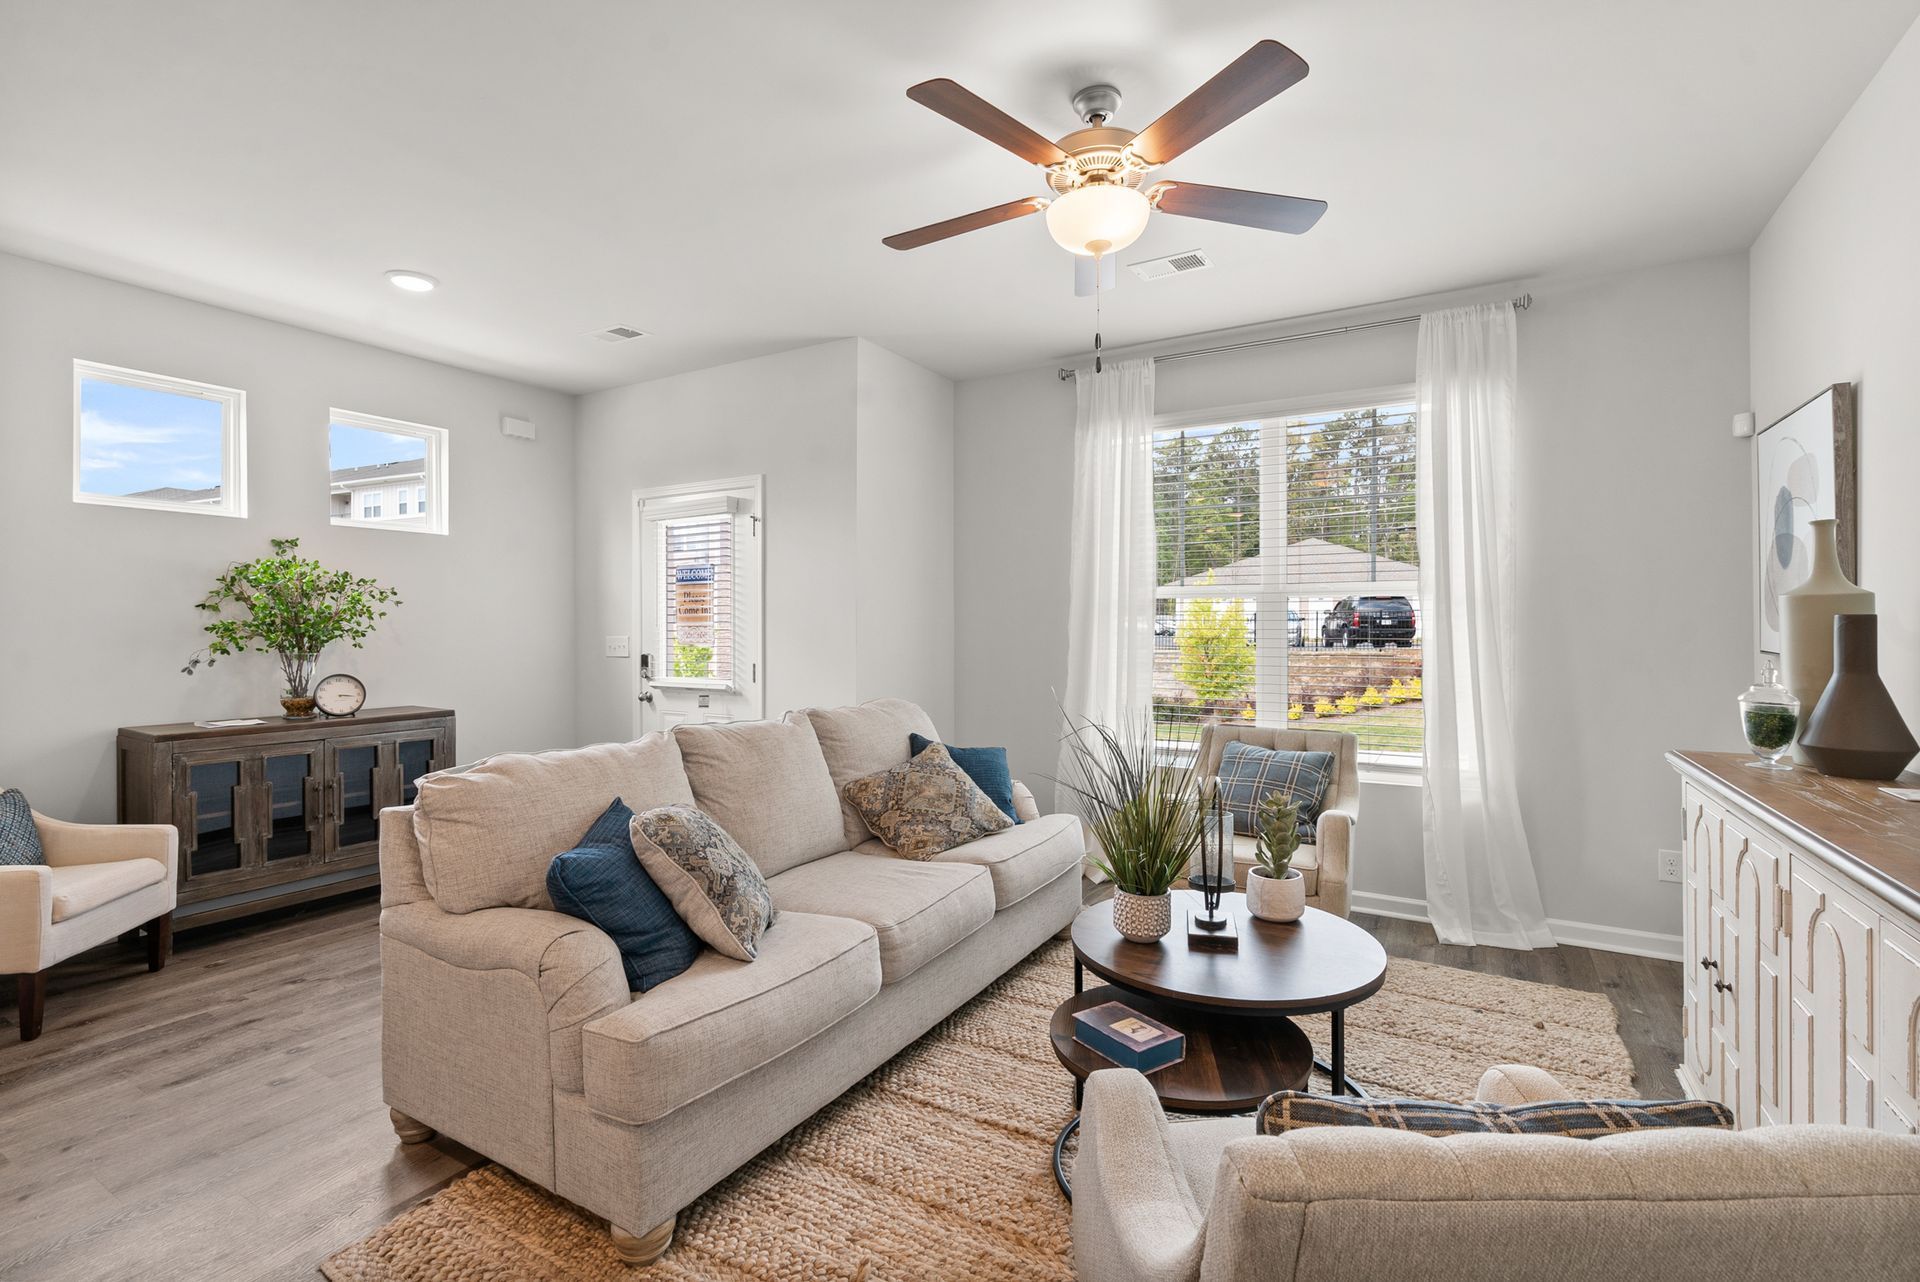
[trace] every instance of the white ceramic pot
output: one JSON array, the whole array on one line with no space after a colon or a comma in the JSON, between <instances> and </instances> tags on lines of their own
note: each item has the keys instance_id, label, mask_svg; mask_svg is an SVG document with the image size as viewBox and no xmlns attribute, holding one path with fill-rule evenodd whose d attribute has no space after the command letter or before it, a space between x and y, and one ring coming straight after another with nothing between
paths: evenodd
<instances>
[{"instance_id":1,"label":"white ceramic pot","mask_svg":"<svg viewBox=\"0 0 1920 1282\"><path fill-rule=\"evenodd\" d=\"M1832 675L1834 664L1834 616L1841 614L1874 614L1875 595L1846 579L1838 557L1835 520L1825 519L1810 522L1811 548L1808 578L1793 589L1780 595L1783 676L1782 683L1799 699L1802 719L1810 717ZM1797 741L1791 751L1795 760L1810 765Z\"/></svg>"},{"instance_id":2,"label":"white ceramic pot","mask_svg":"<svg viewBox=\"0 0 1920 1282\"><path fill-rule=\"evenodd\" d=\"M1171 895L1141 896L1116 889L1113 900L1113 919L1116 930L1127 940L1139 943L1152 943L1164 937L1171 929Z\"/></svg>"},{"instance_id":3,"label":"white ceramic pot","mask_svg":"<svg viewBox=\"0 0 1920 1282\"><path fill-rule=\"evenodd\" d=\"M1248 871L1246 886L1247 901L1250 913L1260 919L1273 922L1292 922L1302 918L1306 905L1304 878L1300 870L1290 869L1284 879L1275 879L1256 866Z\"/></svg>"}]
</instances>

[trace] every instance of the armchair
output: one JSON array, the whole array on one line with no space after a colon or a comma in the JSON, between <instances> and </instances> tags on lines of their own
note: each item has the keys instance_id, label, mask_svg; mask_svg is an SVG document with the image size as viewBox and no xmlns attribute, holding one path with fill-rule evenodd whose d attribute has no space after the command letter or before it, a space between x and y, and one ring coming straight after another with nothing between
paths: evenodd
<instances>
[{"instance_id":1,"label":"armchair","mask_svg":"<svg viewBox=\"0 0 1920 1282\"><path fill-rule=\"evenodd\" d=\"M1300 846L1292 865L1303 873L1308 905L1346 918L1350 910L1352 837L1360 802L1356 736L1340 731L1282 729L1230 723L1204 726L1192 767L1203 778L1218 775L1226 743L1235 739L1263 749L1327 752L1335 757L1335 773L1322 809L1314 842ZM1244 890L1248 870L1254 863L1257 836L1236 833L1234 869L1235 888Z\"/></svg>"},{"instance_id":2,"label":"armchair","mask_svg":"<svg viewBox=\"0 0 1920 1282\"><path fill-rule=\"evenodd\" d=\"M144 926L149 971L161 970L170 951L172 916L177 897L177 830L171 825L85 825L54 820L36 812L33 816L46 861L43 865L0 865L0 974L13 973L18 979L20 1041L35 1040L42 1028L47 970L62 960Z\"/></svg>"}]
</instances>

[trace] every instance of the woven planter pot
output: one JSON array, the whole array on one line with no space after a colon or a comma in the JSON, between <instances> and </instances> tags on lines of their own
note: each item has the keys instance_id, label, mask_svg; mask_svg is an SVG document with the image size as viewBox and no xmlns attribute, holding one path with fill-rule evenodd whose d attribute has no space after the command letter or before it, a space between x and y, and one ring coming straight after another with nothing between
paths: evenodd
<instances>
[{"instance_id":1,"label":"woven planter pot","mask_svg":"<svg viewBox=\"0 0 1920 1282\"><path fill-rule=\"evenodd\" d=\"M1127 940L1139 943L1152 943L1165 936L1171 929L1171 895L1141 896L1116 889L1113 901L1113 919L1116 930Z\"/></svg>"}]
</instances>

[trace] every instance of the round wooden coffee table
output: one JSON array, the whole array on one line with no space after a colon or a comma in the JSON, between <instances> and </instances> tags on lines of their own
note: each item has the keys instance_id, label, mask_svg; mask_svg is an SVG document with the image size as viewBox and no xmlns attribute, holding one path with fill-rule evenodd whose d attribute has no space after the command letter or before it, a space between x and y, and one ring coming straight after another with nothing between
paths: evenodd
<instances>
[{"instance_id":1,"label":"round wooden coffee table","mask_svg":"<svg viewBox=\"0 0 1920 1282\"><path fill-rule=\"evenodd\" d=\"M1222 912L1233 919L1239 946L1233 952L1189 948L1186 938L1187 917L1203 907L1198 891L1174 890L1172 932L1152 945L1128 942L1113 927L1110 902L1085 907L1074 922L1075 993L1055 1010L1049 1031L1056 1056L1073 1076L1076 1109L1088 1074L1114 1064L1074 1039L1074 1013L1117 1000L1179 1030L1186 1037L1185 1060L1148 1075L1165 1108L1188 1112L1238 1112L1252 1109L1274 1091L1305 1089L1315 1063L1331 1076L1335 1093L1364 1093L1345 1073L1344 1010L1377 992L1385 980L1386 951L1367 931L1340 917L1310 907L1298 922L1282 924L1253 919L1240 892L1222 896ZM1316 1062L1308 1039L1289 1016L1330 1012L1330 1063ZM1060 1162L1063 1145L1079 1124L1077 1115L1062 1131L1055 1145L1055 1176L1071 1197ZM1084 975L1089 971L1108 983L1087 990Z\"/></svg>"}]
</instances>

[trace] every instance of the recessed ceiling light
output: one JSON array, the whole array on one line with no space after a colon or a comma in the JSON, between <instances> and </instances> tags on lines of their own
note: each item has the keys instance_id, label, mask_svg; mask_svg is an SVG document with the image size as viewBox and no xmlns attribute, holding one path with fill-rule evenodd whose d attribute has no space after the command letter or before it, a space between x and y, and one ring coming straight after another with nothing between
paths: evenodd
<instances>
[{"instance_id":1,"label":"recessed ceiling light","mask_svg":"<svg viewBox=\"0 0 1920 1282\"><path fill-rule=\"evenodd\" d=\"M431 291L436 288L438 281L433 277L413 270L391 270L385 273L387 280L395 287L406 291L422 293Z\"/></svg>"}]
</instances>

